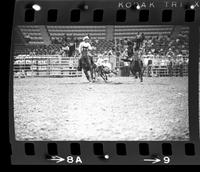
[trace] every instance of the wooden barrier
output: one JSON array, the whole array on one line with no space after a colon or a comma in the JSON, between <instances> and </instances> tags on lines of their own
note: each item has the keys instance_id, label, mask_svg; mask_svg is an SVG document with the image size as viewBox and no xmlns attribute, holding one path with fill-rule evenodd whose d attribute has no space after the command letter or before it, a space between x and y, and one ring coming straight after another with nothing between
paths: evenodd
<instances>
[{"instance_id":1,"label":"wooden barrier","mask_svg":"<svg viewBox=\"0 0 200 172\"><path fill-rule=\"evenodd\" d=\"M151 69L150 74L151 72L151 76L155 77L159 77L174 76L178 77L179 76L188 76L188 65L186 64L182 65L176 65L170 68L169 66L152 66ZM148 73L147 70L149 69L146 69L144 75L147 76L148 76L147 73Z\"/></svg>"},{"instance_id":2,"label":"wooden barrier","mask_svg":"<svg viewBox=\"0 0 200 172\"><path fill-rule=\"evenodd\" d=\"M28 56L19 56L15 57L14 62L14 77L67 77L79 77L83 76L81 71L77 71L78 63L78 59L73 57L62 57L58 55L52 56L30 56L26 55ZM144 76L160 77L173 76L188 76L188 65L186 64L184 65L176 65L170 68L169 66L152 66L144 71ZM123 68L121 68L121 75L119 76L129 76L130 71L128 71Z\"/></svg>"},{"instance_id":3,"label":"wooden barrier","mask_svg":"<svg viewBox=\"0 0 200 172\"><path fill-rule=\"evenodd\" d=\"M169 66L152 66L149 68L147 67L144 72L144 76L146 76L146 77L150 75L150 76L155 77L162 77L175 76L179 77L177 76L188 76L188 65L184 64L186 65L180 65L174 66L170 68Z\"/></svg>"},{"instance_id":4,"label":"wooden barrier","mask_svg":"<svg viewBox=\"0 0 200 172\"><path fill-rule=\"evenodd\" d=\"M82 76L82 72L77 70L78 63L78 59L73 57L50 56L16 56L14 62L14 76L17 77L21 76L34 77L80 77Z\"/></svg>"}]
</instances>

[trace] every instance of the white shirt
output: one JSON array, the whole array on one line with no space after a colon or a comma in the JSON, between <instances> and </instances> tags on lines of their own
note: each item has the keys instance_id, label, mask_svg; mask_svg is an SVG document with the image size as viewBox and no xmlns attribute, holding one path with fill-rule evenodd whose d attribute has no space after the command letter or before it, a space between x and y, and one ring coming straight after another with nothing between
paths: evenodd
<instances>
[{"instance_id":1,"label":"white shirt","mask_svg":"<svg viewBox=\"0 0 200 172\"><path fill-rule=\"evenodd\" d=\"M166 65L166 61L163 59L161 59L160 64L161 66L165 66Z\"/></svg>"},{"instance_id":2,"label":"white shirt","mask_svg":"<svg viewBox=\"0 0 200 172\"><path fill-rule=\"evenodd\" d=\"M104 62L103 65L104 67L108 67L111 71L111 64L108 62Z\"/></svg>"},{"instance_id":3,"label":"white shirt","mask_svg":"<svg viewBox=\"0 0 200 172\"><path fill-rule=\"evenodd\" d=\"M102 66L103 64L103 59L102 58L98 58L96 65L98 66Z\"/></svg>"},{"instance_id":4,"label":"white shirt","mask_svg":"<svg viewBox=\"0 0 200 172\"><path fill-rule=\"evenodd\" d=\"M61 48L63 49L61 50L67 50L68 52L69 48L70 47L66 46Z\"/></svg>"},{"instance_id":5,"label":"white shirt","mask_svg":"<svg viewBox=\"0 0 200 172\"><path fill-rule=\"evenodd\" d=\"M91 43L81 42L79 46L79 53L81 53L83 49L83 47L87 47L89 49L87 50L92 50L92 48L90 44Z\"/></svg>"},{"instance_id":6,"label":"white shirt","mask_svg":"<svg viewBox=\"0 0 200 172\"><path fill-rule=\"evenodd\" d=\"M129 63L128 62L124 62L124 66L129 66Z\"/></svg>"},{"instance_id":7,"label":"white shirt","mask_svg":"<svg viewBox=\"0 0 200 172\"><path fill-rule=\"evenodd\" d=\"M144 58L143 61L144 66L147 66L148 65L148 61L149 59L148 58Z\"/></svg>"},{"instance_id":8,"label":"white shirt","mask_svg":"<svg viewBox=\"0 0 200 172\"><path fill-rule=\"evenodd\" d=\"M152 54L150 54L148 55L149 59L153 59L154 57L154 55Z\"/></svg>"},{"instance_id":9,"label":"white shirt","mask_svg":"<svg viewBox=\"0 0 200 172\"><path fill-rule=\"evenodd\" d=\"M159 64L159 60L156 58L154 58L152 62L153 67L154 66L157 66Z\"/></svg>"}]
</instances>

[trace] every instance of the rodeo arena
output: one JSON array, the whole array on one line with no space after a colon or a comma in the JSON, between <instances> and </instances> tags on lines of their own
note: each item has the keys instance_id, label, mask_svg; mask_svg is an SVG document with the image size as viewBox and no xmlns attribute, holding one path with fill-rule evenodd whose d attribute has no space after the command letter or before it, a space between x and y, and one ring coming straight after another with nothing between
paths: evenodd
<instances>
[{"instance_id":1,"label":"rodeo arena","mask_svg":"<svg viewBox=\"0 0 200 172\"><path fill-rule=\"evenodd\" d=\"M63 141L72 141L76 140L87 141L101 140L114 141L160 141L167 140L172 141L189 140L188 93L189 36L189 28L180 26L149 25L137 26L56 26L33 25L24 26L22 25L15 28L15 41L13 66L14 90L14 104L15 132L17 140L40 141L46 140Z\"/></svg>"}]
</instances>

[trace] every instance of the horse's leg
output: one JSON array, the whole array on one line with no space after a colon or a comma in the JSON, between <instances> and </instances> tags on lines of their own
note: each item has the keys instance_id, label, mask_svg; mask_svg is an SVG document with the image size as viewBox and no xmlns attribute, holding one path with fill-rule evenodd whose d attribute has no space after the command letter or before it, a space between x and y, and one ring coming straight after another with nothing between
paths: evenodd
<instances>
[{"instance_id":1,"label":"horse's leg","mask_svg":"<svg viewBox=\"0 0 200 172\"><path fill-rule=\"evenodd\" d=\"M105 73L106 82L108 79L108 77Z\"/></svg>"},{"instance_id":2,"label":"horse's leg","mask_svg":"<svg viewBox=\"0 0 200 172\"><path fill-rule=\"evenodd\" d=\"M91 71L92 69L92 72L93 81L96 81L96 67L93 63L92 67Z\"/></svg>"},{"instance_id":3,"label":"horse's leg","mask_svg":"<svg viewBox=\"0 0 200 172\"><path fill-rule=\"evenodd\" d=\"M146 70L144 66L142 69L143 69L142 72L142 78L143 78L145 70Z\"/></svg>"},{"instance_id":4,"label":"horse's leg","mask_svg":"<svg viewBox=\"0 0 200 172\"><path fill-rule=\"evenodd\" d=\"M96 73L95 69L92 69L93 73L93 80L96 81Z\"/></svg>"},{"instance_id":5,"label":"horse's leg","mask_svg":"<svg viewBox=\"0 0 200 172\"><path fill-rule=\"evenodd\" d=\"M101 78L102 77L105 82L107 81L107 77L105 73L101 70L100 73Z\"/></svg>"},{"instance_id":6,"label":"horse's leg","mask_svg":"<svg viewBox=\"0 0 200 172\"><path fill-rule=\"evenodd\" d=\"M90 77L87 70L84 70L85 75L89 82L91 82Z\"/></svg>"},{"instance_id":7,"label":"horse's leg","mask_svg":"<svg viewBox=\"0 0 200 172\"><path fill-rule=\"evenodd\" d=\"M133 75L133 77L137 78L137 74L136 69L135 71L133 64L130 68L131 72Z\"/></svg>"},{"instance_id":8,"label":"horse's leg","mask_svg":"<svg viewBox=\"0 0 200 172\"><path fill-rule=\"evenodd\" d=\"M112 73L116 75L117 75L117 72L113 71L112 69L111 72Z\"/></svg>"},{"instance_id":9,"label":"horse's leg","mask_svg":"<svg viewBox=\"0 0 200 172\"><path fill-rule=\"evenodd\" d=\"M139 72L139 77L141 82L143 82L143 76L144 68L142 67Z\"/></svg>"},{"instance_id":10,"label":"horse's leg","mask_svg":"<svg viewBox=\"0 0 200 172\"><path fill-rule=\"evenodd\" d=\"M95 73L94 75L95 71L94 72L95 65L92 57L90 56L88 60L89 60L90 71L89 69L90 72L91 80L94 81L95 77L94 78Z\"/></svg>"},{"instance_id":11,"label":"horse's leg","mask_svg":"<svg viewBox=\"0 0 200 172\"><path fill-rule=\"evenodd\" d=\"M133 71L132 67L130 67L130 70L134 77L134 69Z\"/></svg>"},{"instance_id":12,"label":"horse's leg","mask_svg":"<svg viewBox=\"0 0 200 172\"><path fill-rule=\"evenodd\" d=\"M134 64L133 60L130 64L130 70L133 75L134 78L135 75Z\"/></svg>"},{"instance_id":13,"label":"horse's leg","mask_svg":"<svg viewBox=\"0 0 200 172\"><path fill-rule=\"evenodd\" d=\"M98 72L96 68L93 69L93 70L95 81L97 80L97 74Z\"/></svg>"},{"instance_id":14,"label":"horse's leg","mask_svg":"<svg viewBox=\"0 0 200 172\"><path fill-rule=\"evenodd\" d=\"M94 79L94 74L92 66L91 68L91 63L89 69L88 73L89 71L90 81L93 81Z\"/></svg>"},{"instance_id":15,"label":"horse's leg","mask_svg":"<svg viewBox=\"0 0 200 172\"><path fill-rule=\"evenodd\" d=\"M107 74L104 74L105 79L106 83L108 81L108 77Z\"/></svg>"},{"instance_id":16,"label":"horse's leg","mask_svg":"<svg viewBox=\"0 0 200 172\"><path fill-rule=\"evenodd\" d=\"M135 71L135 76L136 80L138 77L138 73L139 72Z\"/></svg>"},{"instance_id":17,"label":"horse's leg","mask_svg":"<svg viewBox=\"0 0 200 172\"><path fill-rule=\"evenodd\" d=\"M81 57L78 61L78 65L77 69L78 71L82 71L82 64L80 63L82 63L81 59L82 61Z\"/></svg>"},{"instance_id":18,"label":"horse's leg","mask_svg":"<svg viewBox=\"0 0 200 172\"><path fill-rule=\"evenodd\" d=\"M94 76L94 72L92 68L90 71L91 80L94 82L95 77Z\"/></svg>"},{"instance_id":19,"label":"horse's leg","mask_svg":"<svg viewBox=\"0 0 200 172\"><path fill-rule=\"evenodd\" d=\"M135 72L136 71L132 70L133 77L135 77Z\"/></svg>"},{"instance_id":20,"label":"horse's leg","mask_svg":"<svg viewBox=\"0 0 200 172\"><path fill-rule=\"evenodd\" d=\"M140 81L143 82L143 75L141 70L139 73L139 75Z\"/></svg>"}]
</instances>

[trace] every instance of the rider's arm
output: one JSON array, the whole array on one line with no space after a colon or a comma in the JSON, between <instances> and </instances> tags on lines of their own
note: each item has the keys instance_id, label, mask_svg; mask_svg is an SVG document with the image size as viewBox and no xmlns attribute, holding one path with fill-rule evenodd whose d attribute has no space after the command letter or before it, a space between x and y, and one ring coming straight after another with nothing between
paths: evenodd
<instances>
[{"instance_id":1,"label":"rider's arm","mask_svg":"<svg viewBox=\"0 0 200 172\"><path fill-rule=\"evenodd\" d=\"M91 45L92 44L88 44L88 50L92 50L93 49Z\"/></svg>"},{"instance_id":2,"label":"rider's arm","mask_svg":"<svg viewBox=\"0 0 200 172\"><path fill-rule=\"evenodd\" d=\"M83 45L84 44L80 43L78 50L81 55Z\"/></svg>"}]
</instances>

